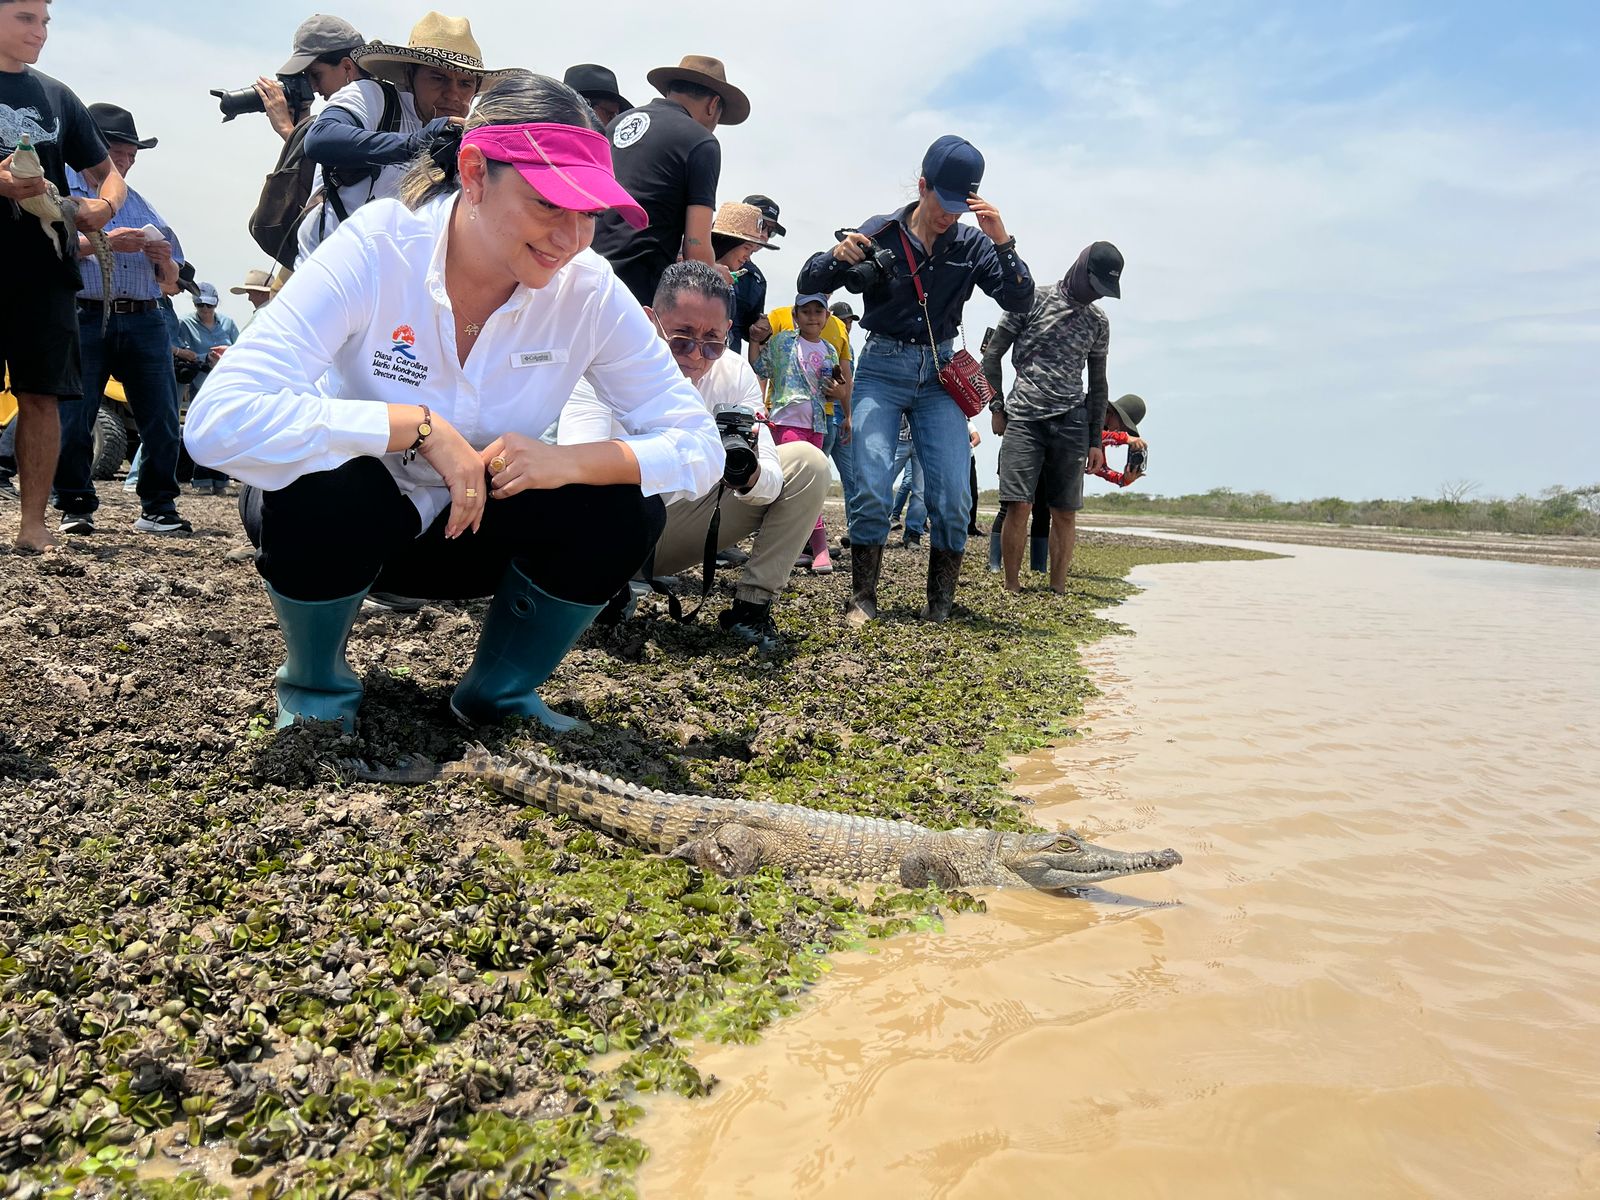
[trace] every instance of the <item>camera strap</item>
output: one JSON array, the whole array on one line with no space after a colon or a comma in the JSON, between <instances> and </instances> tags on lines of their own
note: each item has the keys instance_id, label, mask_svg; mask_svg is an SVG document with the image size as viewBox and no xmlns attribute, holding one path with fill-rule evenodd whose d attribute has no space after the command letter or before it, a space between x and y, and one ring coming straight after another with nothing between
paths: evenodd
<instances>
[{"instance_id":1,"label":"camera strap","mask_svg":"<svg viewBox=\"0 0 1600 1200\"><path fill-rule=\"evenodd\" d=\"M666 598L670 615L675 622L690 623L694 621L709 595L714 579L720 530L722 501L726 486L725 481L719 481L717 495L704 544L702 568L702 585L698 605L686 614L679 598L655 573L655 554L653 549L643 572L652 591Z\"/></svg>"}]
</instances>

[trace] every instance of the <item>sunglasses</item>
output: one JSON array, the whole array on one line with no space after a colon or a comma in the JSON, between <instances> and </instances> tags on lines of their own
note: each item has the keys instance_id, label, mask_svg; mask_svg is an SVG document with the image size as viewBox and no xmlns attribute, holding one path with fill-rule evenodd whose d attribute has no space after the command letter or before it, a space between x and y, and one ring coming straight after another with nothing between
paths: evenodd
<instances>
[{"instance_id":1,"label":"sunglasses","mask_svg":"<svg viewBox=\"0 0 1600 1200\"><path fill-rule=\"evenodd\" d=\"M708 360L716 360L729 348L724 340L701 340L683 336L670 336L665 339L671 352L675 357L687 357L697 348L702 357Z\"/></svg>"}]
</instances>

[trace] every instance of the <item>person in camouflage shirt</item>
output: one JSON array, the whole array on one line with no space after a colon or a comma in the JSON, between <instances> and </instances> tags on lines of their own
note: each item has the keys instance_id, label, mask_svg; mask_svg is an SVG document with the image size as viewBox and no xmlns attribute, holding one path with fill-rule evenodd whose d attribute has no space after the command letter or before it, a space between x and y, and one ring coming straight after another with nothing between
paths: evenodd
<instances>
[{"instance_id":1,"label":"person in camouflage shirt","mask_svg":"<svg viewBox=\"0 0 1600 1200\"><path fill-rule=\"evenodd\" d=\"M1051 511L1049 561L1051 589L1064 593L1075 541L1075 512L1081 507L1084 472L1098 470L1104 463L1101 438L1108 396L1106 367L1110 332L1109 319L1096 302L1103 297L1119 297L1123 258L1115 246L1103 241L1087 246L1057 286L1038 289L1028 313L1005 315L984 347L983 368L997 398L991 402L994 432L1004 435L999 457L1000 499L1005 511L1001 532L1005 587L1014 593L1021 590L1019 576L1029 517L1038 498ZM1001 360L1009 349L1016 377L1009 397L1002 391Z\"/></svg>"}]
</instances>

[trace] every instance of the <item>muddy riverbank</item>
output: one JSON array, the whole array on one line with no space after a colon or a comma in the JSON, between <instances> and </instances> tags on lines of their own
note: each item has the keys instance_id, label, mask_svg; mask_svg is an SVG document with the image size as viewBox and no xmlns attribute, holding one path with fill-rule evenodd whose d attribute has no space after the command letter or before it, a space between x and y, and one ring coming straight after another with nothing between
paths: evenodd
<instances>
[{"instance_id":1,"label":"muddy riverbank","mask_svg":"<svg viewBox=\"0 0 1600 1200\"><path fill-rule=\"evenodd\" d=\"M430 604L414 616L364 615L349 653L368 690L358 734L271 733L271 674L280 659L276 633L228 499L185 499L198 536L169 542L132 533L133 507L109 491L96 534L49 558L0 557L0 925L0 1193L90 1180L129 1196L544 1195L566 1176L601 1194L627 1195L646 1148L631 1132L651 1091L696 1095L712 1087L684 1048L688 1038L751 1040L815 979L828 949L935 923L971 899L888 889L876 899L770 874L731 882L707 877L453 782L406 790L352 783L341 759L454 758L469 736L448 717L448 692L470 659L480 605ZM926 558L910 550L888 554L884 620L858 636L838 619L848 575L799 579L776 613L790 650L768 659L723 641L702 623L676 627L652 597L639 621L585 638L544 694L596 728L547 743L535 729L479 731L491 747L532 746L636 781L954 825L1027 826L1032 818L1008 793L1004 757L1067 731L1091 688L1077 648L1113 628L1104 610L1132 593L1123 576L1134 564L1247 554L1097 535L1085 539L1071 596L1005 597L971 555L959 599L967 619L940 629L916 622Z\"/></svg>"}]
</instances>

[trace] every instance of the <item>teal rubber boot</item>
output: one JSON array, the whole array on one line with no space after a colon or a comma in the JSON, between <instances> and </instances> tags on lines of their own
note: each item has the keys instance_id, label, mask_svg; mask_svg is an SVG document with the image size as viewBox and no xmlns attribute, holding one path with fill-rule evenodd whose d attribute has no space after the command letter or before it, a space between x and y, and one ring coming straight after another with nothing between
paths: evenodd
<instances>
[{"instance_id":1,"label":"teal rubber boot","mask_svg":"<svg viewBox=\"0 0 1600 1200\"><path fill-rule=\"evenodd\" d=\"M286 598L268 586L267 590L285 643L286 657L275 678L278 703L277 729L312 720L337 721L346 732L353 732L364 689L361 681L344 659L347 640L367 590L348 597L323 602L303 602Z\"/></svg>"},{"instance_id":2,"label":"teal rubber boot","mask_svg":"<svg viewBox=\"0 0 1600 1200\"><path fill-rule=\"evenodd\" d=\"M512 716L530 717L558 733L584 726L581 721L553 712L536 693L605 606L576 604L551 597L531 582L513 561L494 596L481 633L473 663L451 697L451 709L460 720L477 725L492 724Z\"/></svg>"},{"instance_id":3,"label":"teal rubber boot","mask_svg":"<svg viewBox=\"0 0 1600 1200\"><path fill-rule=\"evenodd\" d=\"M1030 567L1032 571L1039 573L1048 573L1049 541L1048 537L1030 537Z\"/></svg>"},{"instance_id":4,"label":"teal rubber boot","mask_svg":"<svg viewBox=\"0 0 1600 1200\"><path fill-rule=\"evenodd\" d=\"M1003 563L1002 554L1002 536L999 528L993 528L989 536L988 571L993 572L998 572L1002 570Z\"/></svg>"}]
</instances>

